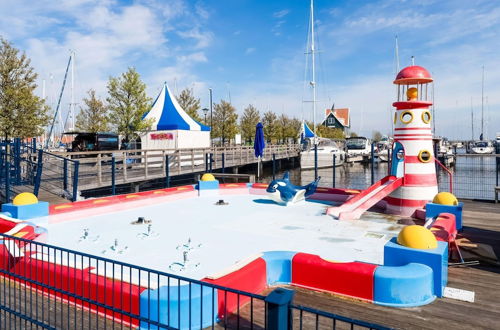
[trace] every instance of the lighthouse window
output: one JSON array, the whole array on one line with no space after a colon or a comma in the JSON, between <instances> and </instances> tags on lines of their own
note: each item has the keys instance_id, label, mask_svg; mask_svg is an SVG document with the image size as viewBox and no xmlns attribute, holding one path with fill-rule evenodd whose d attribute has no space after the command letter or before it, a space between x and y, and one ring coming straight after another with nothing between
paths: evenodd
<instances>
[{"instance_id":1,"label":"lighthouse window","mask_svg":"<svg viewBox=\"0 0 500 330\"><path fill-rule=\"evenodd\" d=\"M429 123L431 119L431 113L428 111L424 111L422 114L422 120L425 124L429 124Z\"/></svg>"},{"instance_id":2,"label":"lighthouse window","mask_svg":"<svg viewBox=\"0 0 500 330\"><path fill-rule=\"evenodd\" d=\"M427 163L430 161L431 161L431 153L427 150L421 150L418 155L418 158L420 162Z\"/></svg>"},{"instance_id":3,"label":"lighthouse window","mask_svg":"<svg viewBox=\"0 0 500 330\"><path fill-rule=\"evenodd\" d=\"M404 150L399 150L396 155L396 156L398 160L402 160L404 157Z\"/></svg>"},{"instance_id":4,"label":"lighthouse window","mask_svg":"<svg viewBox=\"0 0 500 330\"><path fill-rule=\"evenodd\" d=\"M400 117L401 121L405 124L409 124L413 119L413 115L411 111L405 111L401 113Z\"/></svg>"}]
</instances>

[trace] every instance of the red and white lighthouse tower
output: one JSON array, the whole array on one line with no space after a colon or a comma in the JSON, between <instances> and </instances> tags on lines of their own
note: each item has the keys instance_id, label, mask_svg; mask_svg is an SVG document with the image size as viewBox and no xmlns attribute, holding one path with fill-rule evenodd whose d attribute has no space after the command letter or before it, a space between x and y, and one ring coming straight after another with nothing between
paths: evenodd
<instances>
[{"instance_id":1,"label":"red and white lighthouse tower","mask_svg":"<svg viewBox=\"0 0 500 330\"><path fill-rule=\"evenodd\" d=\"M405 68L399 72L394 82L398 88L398 100L392 104L396 109L394 116L394 139L391 175L404 178L403 185L393 192L386 198L387 204L387 212L397 214L412 215L416 209L421 208L436 195L438 191L433 150L431 123L431 113L428 108L433 104L428 98L428 88L433 79L425 68L413 65Z\"/></svg>"}]
</instances>

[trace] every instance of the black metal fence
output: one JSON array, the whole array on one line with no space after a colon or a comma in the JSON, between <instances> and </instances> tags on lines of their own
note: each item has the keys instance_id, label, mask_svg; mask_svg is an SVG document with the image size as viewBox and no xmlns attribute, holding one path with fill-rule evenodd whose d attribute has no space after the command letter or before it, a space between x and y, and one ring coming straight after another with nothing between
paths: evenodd
<instances>
[{"instance_id":1,"label":"black metal fence","mask_svg":"<svg viewBox=\"0 0 500 330\"><path fill-rule=\"evenodd\" d=\"M500 185L499 179L500 177L500 154L467 154L459 153L453 155L453 162L446 167L436 164L436 170L438 185L440 191L450 191L452 186L453 193L459 198L485 200L494 200L494 189ZM332 156L332 167L313 170L301 171L299 181L303 183L307 183L315 179L316 176L321 176L321 186L327 186L340 188L359 189L366 189L375 182L388 175L389 171L389 162L382 162L374 156L367 162L344 163L339 166L338 161L334 167L334 161Z\"/></svg>"},{"instance_id":2,"label":"black metal fence","mask_svg":"<svg viewBox=\"0 0 500 330\"><path fill-rule=\"evenodd\" d=\"M278 288L266 296L237 290L203 281L194 280L117 261L0 233L0 328L7 329L41 328L46 329L112 329L116 328L167 329L199 329L203 328L220 329L278 329L297 328L336 329L340 323L352 328L386 329L381 326L355 320L307 307L293 305L291 301L269 298L287 290Z\"/></svg>"}]
</instances>

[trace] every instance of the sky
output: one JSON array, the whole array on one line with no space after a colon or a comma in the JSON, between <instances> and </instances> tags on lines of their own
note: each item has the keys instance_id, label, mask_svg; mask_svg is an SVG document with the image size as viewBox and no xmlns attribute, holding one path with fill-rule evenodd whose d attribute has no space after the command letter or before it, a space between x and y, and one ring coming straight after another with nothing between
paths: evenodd
<instances>
[{"instance_id":1,"label":"sky","mask_svg":"<svg viewBox=\"0 0 500 330\"><path fill-rule=\"evenodd\" d=\"M41 95L44 80L48 104L54 104L61 87L70 49L75 50L74 98L78 109L86 92L92 88L102 97L106 98L106 85L110 76L117 76L134 66L148 87L148 95L154 99L166 81L176 94L188 86L201 100L202 107L209 107L208 88L213 89L213 101L230 100L240 114L251 103L262 113L269 110L312 121L311 91L309 86L311 57L307 52L310 2L306 0L214 0L210 1L160 0L115 1L110 0L0 0L0 35L29 56L39 77L37 93ZM488 0L341 1L337 0L315 0L317 115L318 121L324 117L324 110L332 105L351 108L352 131L371 137L373 131L391 133L391 105L397 95L393 80L396 73L395 36L398 35L400 67L411 65L411 56L415 56L415 64L425 66L434 78L436 134L453 139L471 139L471 113L474 117L475 138L479 137L483 109L484 135L492 139L500 129L500 2ZM70 89L68 84L62 102L63 117L69 108ZM483 65L484 69L484 100L481 96Z\"/></svg>"}]
</instances>

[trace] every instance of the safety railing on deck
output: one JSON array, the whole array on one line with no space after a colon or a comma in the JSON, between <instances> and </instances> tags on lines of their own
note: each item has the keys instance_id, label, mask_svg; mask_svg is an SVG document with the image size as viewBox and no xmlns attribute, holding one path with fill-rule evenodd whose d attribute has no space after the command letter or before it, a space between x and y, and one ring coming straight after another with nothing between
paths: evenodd
<instances>
[{"instance_id":1,"label":"safety railing on deck","mask_svg":"<svg viewBox=\"0 0 500 330\"><path fill-rule=\"evenodd\" d=\"M145 329L198 329L202 328L247 329L277 329L297 327L306 328L336 329L337 325L344 324L352 329L356 326L374 329L385 329L384 327L347 318L308 307L293 305L291 301L282 301L270 297L277 292L287 291L280 288L274 290L267 297L258 293L247 292L219 285L210 279L195 280L118 261L9 235L0 234L0 328L9 329L38 327L46 329L112 329L116 328ZM114 248L117 254L124 247L115 242ZM30 235L30 230L24 230L26 235ZM81 239L93 239L89 235Z\"/></svg>"}]
</instances>

